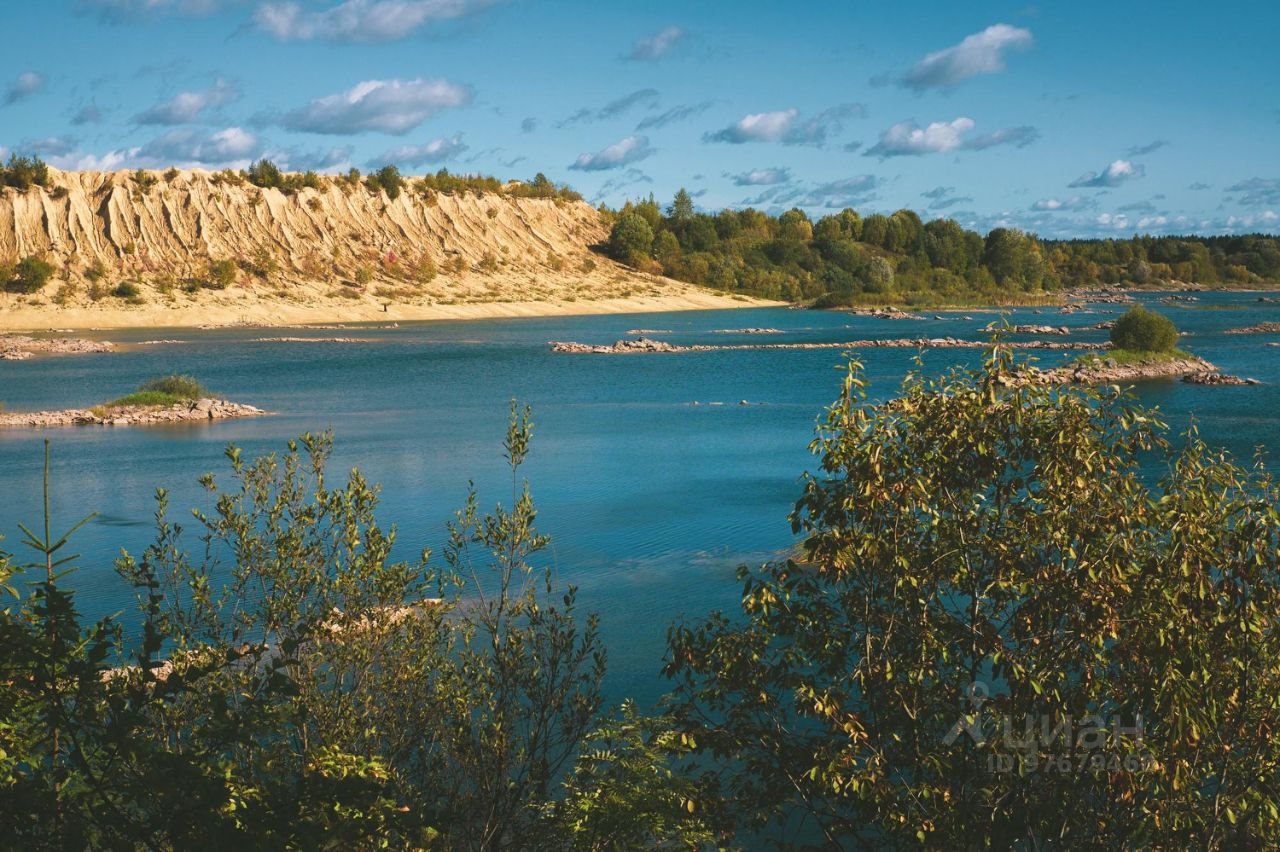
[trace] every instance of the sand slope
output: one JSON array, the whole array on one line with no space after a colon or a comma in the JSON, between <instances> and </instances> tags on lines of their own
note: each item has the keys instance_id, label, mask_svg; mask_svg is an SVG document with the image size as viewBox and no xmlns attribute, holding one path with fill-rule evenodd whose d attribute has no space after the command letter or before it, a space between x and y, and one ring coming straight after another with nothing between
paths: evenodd
<instances>
[{"instance_id":1,"label":"sand slope","mask_svg":"<svg viewBox=\"0 0 1280 852\"><path fill-rule=\"evenodd\" d=\"M167 178L153 171L154 185L139 184L131 172L52 172L52 188L0 189L0 264L37 254L58 266L56 277L36 296L0 295L0 328L166 325L242 322L281 322L605 312L732 306L745 304L697 287L628 270L589 250L608 235L596 210L586 203L510 197L498 194L424 194L408 189L395 199L332 179L323 189L305 189L293 194L223 181L204 171L184 171ZM231 260L238 266L234 282L225 289L207 289L210 261ZM130 301L110 293L123 281L137 284L141 293Z\"/></svg>"}]
</instances>

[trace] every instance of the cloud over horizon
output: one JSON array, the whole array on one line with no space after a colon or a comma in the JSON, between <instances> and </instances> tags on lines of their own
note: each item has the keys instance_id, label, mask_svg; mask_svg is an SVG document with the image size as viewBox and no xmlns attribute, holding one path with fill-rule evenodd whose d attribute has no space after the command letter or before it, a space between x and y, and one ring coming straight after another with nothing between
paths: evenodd
<instances>
[{"instance_id":1,"label":"cloud over horizon","mask_svg":"<svg viewBox=\"0 0 1280 852\"><path fill-rule=\"evenodd\" d=\"M410 145L402 146L386 151L380 156L369 161L368 166L373 169L388 163L418 166L429 163L442 163L454 158L469 149L462 140L463 134L457 133L450 137L437 138L421 145Z\"/></svg>"},{"instance_id":2,"label":"cloud over horizon","mask_svg":"<svg viewBox=\"0 0 1280 852\"><path fill-rule=\"evenodd\" d=\"M646 136L640 135L631 135L595 153L583 153L567 168L578 171L603 171L627 166L644 159L654 153Z\"/></svg>"},{"instance_id":3,"label":"cloud over horizon","mask_svg":"<svg viewBox=\"0 0 1280 852\"><path fill-rule=\"evenodd\" d=\"M883 159L900 156L919 156L936 153L943 153L960 148L963 143L963 135L974 128L977 124L970 118L962 116L948 122L933 122L922 128L913 119L896 123L882 133L878 142L864 152L863 156L874 156Z\"/></svg>"},{"instance_id":4,"label":"cloud over horizon","mask_svg":"<svg viewBox=\"0 0 1280 852\"><path fill-rule=\"evenodd\" d=\"M919 92L932 88L951 88L975 76L995 74L1004 70L1006 54L1013 50L1029 49L1035 41L1029 30L1000 23L988 27L984 30L966 37L957 45L927 54L900 79L901 85Z\"/></svg>"},{"instance_id":5,"label":"cloud over horizon","mask_svg":"<svg viewBox=\"0 0 1280 852\"><path fill-rule=\"evenodd\" d=\"M193 129L177 129L168 132L142 146L138 151L138 155L166 165L179 164L219 165L252 159L260 152L261 146L256 135L239 127L230 127L211 133L207 133Z\"/></svg>"},{"instance_id":6,"label":"cloud over horizon","mask_svg":"<svg viewBox=\"0 0 1280 852\"><path fill-rule=\"evenodd\" d=\"M241 96L237 87L219 77L210 88L196 91L185 91L134 116L133 121L140 125L175 125L191 123L197 120L202 112L208 109L220 107L236 100Z\"/></svg>"},{"instance_id":7,"label":"cloud over horizon","mask_svg":"<svg viewBox=\"0 0 1280 852\"><path fill-rule=\"evenodd\" d=\"M286 129L312 133L338 135L375 131L396 135L405 134L441 110L463 106L471 102L472 94L468 87L443 79L418 79L408 80L370 80L359 83L347 91L313 100L306 106L286 112L279 121Z\"/></svg>"},{"instance_id":8,"label":"cloud over horizon","mask_svg":"<svg viewBox=\"0 0 1280 852\"><path fill-rule=\"evenodd\" d=\"M428 23L462 18L494 5L499 0L347 0L323 10L312 10L300 3L289 0L285 2L267 2L260 5L253 16L258 29L280 42L321 40L342 43L372 43L396 41L406 38Z\"/></svg>"},{"instance_id":9,"label":"cloud over horizon","mask_svg":"<svg viewBox=\"0 0 1280 852\"><path fill-rule=\"evenodd\" d=\"M653 35L637 40L626 58L635 61L651 61L656 60L669 53L687 34L683 28L676 26L668 26Z\"/></svg>"},{"instance_id":10,"label":"cloud over horizon","mask_svg":"<svg viewBox=\"0 0 1280 852\"><path fill-rule=\"evenodd\" d=\"M4 105L10 105L36 94L43 86L45 81L43 75L34 71L27 71L19 74L6 89L4 100Z\"/></svg>"},{"instance_id":11,"label":"cloud over horizon","mask_svg":"<svg viewBox=\"0 0 1280 852\"><path fill-rule=\"evenodd\" d=\"M703 141L711 143L743 144L753 142L779 142L785 145L821 145L832 135L842 131L847 120L865 117L866 109L863 104L847 103L835 106L806 119L802 119L799 110L794 108L770 112L748 114L729 126L703 135Z\"/></svg>"},{"instance_id":12,"label":"cloud over horizon","mask_svg":"<svg viewBox=\"0 0 1280 852\"><path fill-rule=\"evenodd\" d=\"M790 169L783 167L773 167L771 168L754 169L732 175L728 174L724 175L730 178L735 186L769 186L789 183L791 179Z\"/></svg>"},{"instance_id":13,"label":"cloud over horizon","mask_svg":"<svg viewBox=\"0 0 1280 852\"><path fill-rule=\"evenodd\" d=\"M1071 188L1114 188L1133 179L1140 178L1145 175L1145 167L1140 164L1134 164L1128 160L1118 159L1109 164L1102 172L1088 171L1067 185Z\"/></svg>"}]
</instances>

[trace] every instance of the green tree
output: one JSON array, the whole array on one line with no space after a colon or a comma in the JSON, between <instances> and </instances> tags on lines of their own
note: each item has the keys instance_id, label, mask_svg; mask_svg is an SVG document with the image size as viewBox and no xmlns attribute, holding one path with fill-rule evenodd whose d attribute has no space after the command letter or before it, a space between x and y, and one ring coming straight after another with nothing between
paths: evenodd
<instances>
[{"instance_id":1,"label":"green tree","mask_svg":"<svg viewBox=\"0 0 1280 852\"><path fill-rule=\"evenodd\" d=\"M382 167L376 173L369 175L366 181L370 189L375 192L380 190L386 193L389 199L394 200L400 195L404 181L397 167L389 164Z\"/></svg>"},{"instance_id":2,"label":"green tree","mask_svg":"<svg viewBox=\"0 0 1280 852\"><path fill-rule=\"evenodd\" d=\"M22 191L26 190L33 186L49 186L49 172L47 164L37 156L28 157L15 154L10 155L7 165L0 168L0 185L10 186Z\"/></svg>"},{"instance_id":3,"label":"green tree","mask_svg":"<svg viewBox=\"0 0 1280 852\"><path fill-rule=\"evenodd\" d=\"M246 171L246 178L256 186L264 188L282 188L284 177L278 166L270 160L263 158L252 164Z\"/></svg>"},{"instance_id":4,"label":"green tree","mask_svg":"<svg viewBox=\"0 0 1280 852\"><path fill-rule=\"evenodd\" d=\"M1115 321L1110 333L1111 342L1118 349L1140 352L1168 352L1175 348L1178 338L1178 332L1174 324L1164 315L1136 305Z\"/></svg>"},{"instance_id":5,"label":"green tree","mask_svg":"<svg viewBox=\"0 0 1280 852\"><path fill-rule=\"evenodd\" d=\"M649 256L653 245L654 231L643 217L635 213L629 213L621 216L611 230L609 241L609 251L612 257L621 261L633 263L638 260Z\"/></svg>"},{"instance_id":6,"label":"green tree","mask_svg":"<svg viewBox=\"0 0 1280 852\"><path fill-rule=\"evenodd\" d=\"M1263 469L1243 470L1190 435L1181 451L1170 451L1152 414L1132 406L1115 389L1027 386L1011 380L1012 358L998 349L981 371L956 370L934 381L913 373L896 399L868 405L856 365L815 442L822 473L808 478L792 524L805 537L799 557L740 572L743 612L672 629L666 672L673 680L670 710L677 730L696 741L699 764L715 774L742 827L801 845L952 848L1125 847L1261 848L1280 842L1280 820L1271 780L1279 760L1280 686L1280 492ZM1154 451L1165 474L1156 480L1143 474Z\"/></svg>"},{"instance_id":7,"label":"green tree","mask_svg":"<svg viewBox=\"0 0 1280 852\"><path fill-rule=\"evenodd\" d=\"M682 186L677 192L671 206L668 211L668 217L676 222L686 222L692 219L695 213L692 197Z\"/></svg>"},{"instance_id":8,"label":"green tree","mask_svg":"<svg viewBox=\"0 0 1280 852\"><path fill-rule=\"evenodd\" d=\"M807 215L801 210L796 207L781 214L778 221L778 238L781 240L806 243L813 239L813 227Z\"/></svg>"}]
</instances>

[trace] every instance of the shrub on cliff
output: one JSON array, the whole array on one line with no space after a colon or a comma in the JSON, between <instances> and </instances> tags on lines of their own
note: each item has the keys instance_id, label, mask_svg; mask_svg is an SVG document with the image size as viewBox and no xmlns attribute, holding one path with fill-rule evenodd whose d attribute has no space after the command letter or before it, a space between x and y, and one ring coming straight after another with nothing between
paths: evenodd
<instances>
[{"instance_id":1,"label":"shrub on cliff","mask_svg":"<svg viewBox=\"0 0 1280 852\"><path fill-rule=\"evenodd\" d=\"M37 156L28 157L11 154L7 164L0 168L0 185L10 186L22 190L29 189L32 185L48 186L49 180L48 165Z\"/></svg>"},{"instance_id":2,"label":"shrub on cliff","mask_svg":"<svg viewBox=\"0 0 1280 852\"><path fill-rule=\"evenodd\" d=\"M283 183L283 175L278 167L270 160L263 158L250 166L245 173L245 177L254 185L263 188L280 188Z\"/></svg>"},{"instance_id":3,"label":"shrub on cliff","mask_svg":"<svg viewBox=\"0 0 1280 852\"><path fill-rule=\"evenodd\" d=\"M227 259L213 260L209 262L205 279L205 287L212 289L225 289L235 282L238 274L238 267L235 261Z\"/></svg>"},{"instance_id":4,"label":"shrub on cliff","mask_svg":"<svg viewBox=\"0 0 1280 852\"><path fill-rule=\"evenodd\" d=\"M385 192L389 199L395 200L400 194L404 185L404 180L396 165L386 165L366 178L366 184L371 191L376 192L381 191Z\"/></svg>"},{"instance_id":5,"label":"shrub on cliff","mask_svg":"<svg viewBox=\"0 0 1280 852\"><path fill-rule=\"evenodd\" d=\"M1110 340L1116 348L1135 352L1168 352L1173 350L1177 342L1178 332L1172 321L1163 315L1140 306L1135 306L1116 321L1110 333Z\"/></svg>"},{"instance_id":6,"label":"shrub on cliff","mask_svg":"<svg viewBox=\"0 0 1280 852\"><path fill-rule=\"evenodd\" d=\"M52 276L55 270L53 265L41 258L34 256L28 256L20 260L13 268L8 288L16 292L30 294L35 293L44 287Z\"/></svg>"}]
</instances>

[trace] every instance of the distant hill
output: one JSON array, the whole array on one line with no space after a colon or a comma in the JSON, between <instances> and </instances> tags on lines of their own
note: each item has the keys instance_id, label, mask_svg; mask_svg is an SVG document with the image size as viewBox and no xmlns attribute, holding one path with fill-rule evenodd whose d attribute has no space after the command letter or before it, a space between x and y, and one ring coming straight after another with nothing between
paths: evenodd
<instances>
[{"instance_id":1,"label":"distant hill","mask_svg":"<svg viewBox=\"0 0 1280 852\"><path fill-rule=\"evenodd\" d=\"M7 306L57 325L60 315L91 322L99 315L112 325L127 324L107 315L126 307L155 325L174 314L185 325L207 314L213 320L293 317L368 318L388 304L402 309L401 316L438 315L407 310L460 308L495 303L557 302L562 307L596 300L669 299L719 303L703 289L630 270L591 250L609 236L598 210L572 196L524 197L513 183L484 190L431 188L437 180L407 178L391 192L366 179L313 176L287 189L258 187L237 172L63 172L50 168L42 186L0 188L0 263L8 284ZM51 279L28 294L14 295L15 266L25 257L41 258L53 266Z\"/></svg>"}]
</instances>

